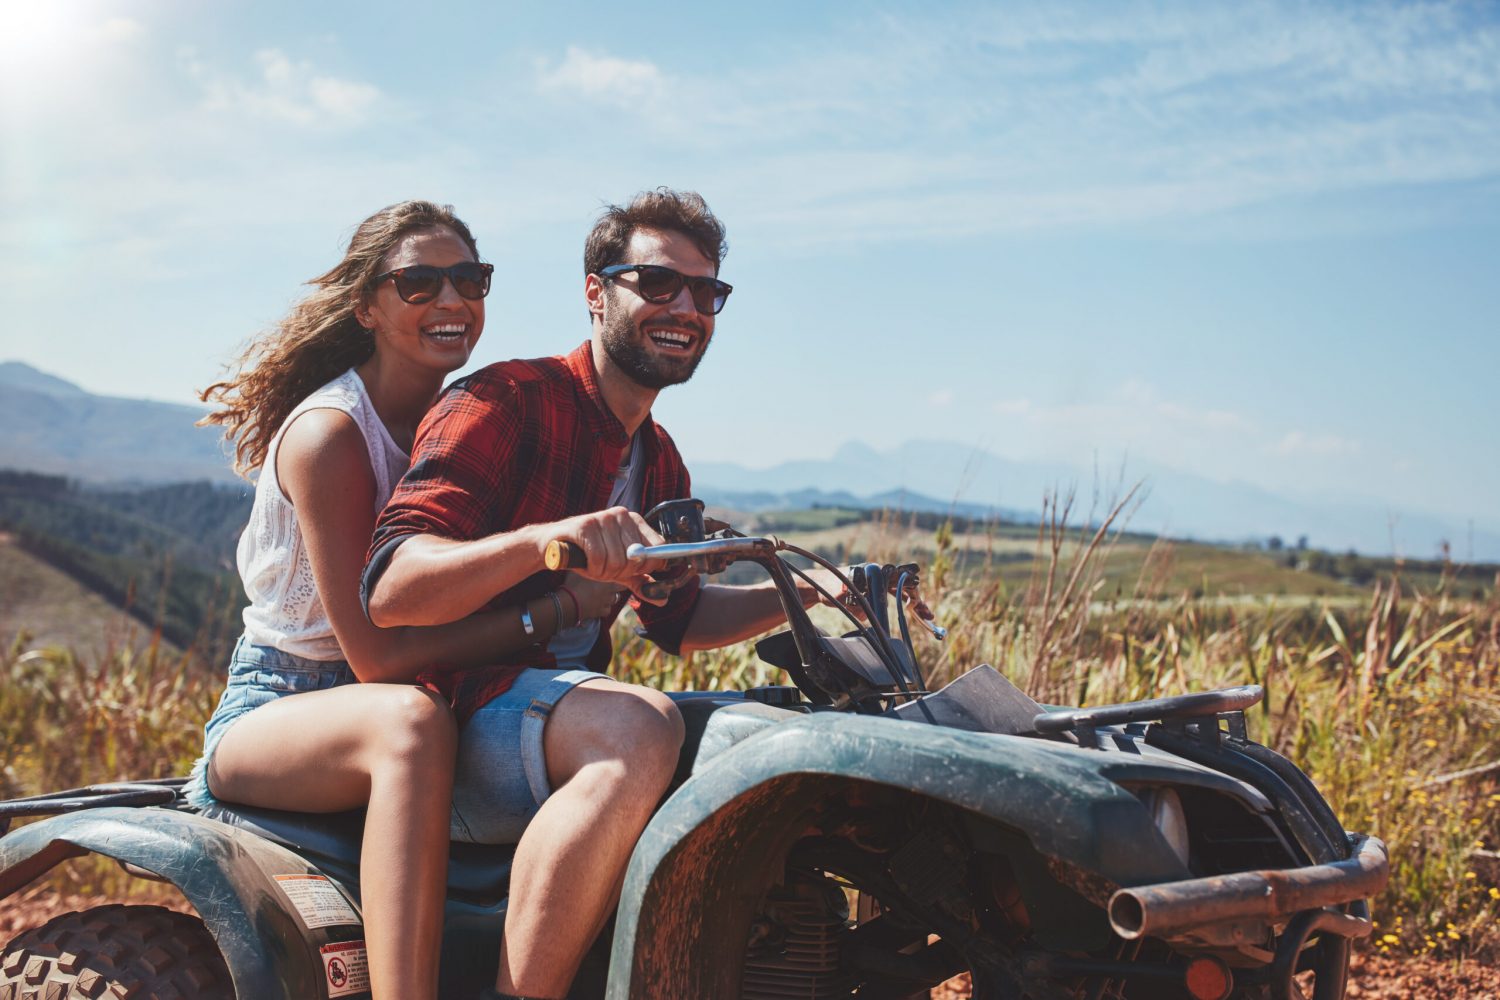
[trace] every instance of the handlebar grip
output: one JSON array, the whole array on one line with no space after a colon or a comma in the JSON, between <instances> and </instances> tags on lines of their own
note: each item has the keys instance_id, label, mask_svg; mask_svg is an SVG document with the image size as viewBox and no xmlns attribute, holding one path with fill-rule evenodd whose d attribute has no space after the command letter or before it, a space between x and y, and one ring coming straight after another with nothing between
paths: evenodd
<instances>
[{"instance_id":1,"label":"handlebar grip","mask_svg":"<svg viewBox=\"0 0 1500 1000\"><path fill-rule=\"evenodd\" d=\"M580 546L563 539L554 539L547 544L544 554L544 562L548 570L582 569L587 567L586 554Z\"/></svg>"}]
</instances>

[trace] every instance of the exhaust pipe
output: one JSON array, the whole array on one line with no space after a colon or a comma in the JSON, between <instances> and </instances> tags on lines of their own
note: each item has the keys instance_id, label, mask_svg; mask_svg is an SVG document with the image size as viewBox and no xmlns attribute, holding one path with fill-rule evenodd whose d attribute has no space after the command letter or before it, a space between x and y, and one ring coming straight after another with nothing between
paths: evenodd
<instances>
[{"instance_id":1,"label":"exhaust pipe","mask_svg":"<svg viewBox=\"0 0 1500 1000\"><path fill-rule=\"evenodd\" d=\"M1148 936L1168 937L1179 930L1233 920L1260 919L1275 922L1303 911L1370 898L1385 886L1389 873L1389 855L1383 842L1374 836L1359 836L1353 856L1346 860L1286 870L1261 870L1122 889L1114 893L1107 907L1113 930L1127 941Z\"/></svg>"}]
</instances>

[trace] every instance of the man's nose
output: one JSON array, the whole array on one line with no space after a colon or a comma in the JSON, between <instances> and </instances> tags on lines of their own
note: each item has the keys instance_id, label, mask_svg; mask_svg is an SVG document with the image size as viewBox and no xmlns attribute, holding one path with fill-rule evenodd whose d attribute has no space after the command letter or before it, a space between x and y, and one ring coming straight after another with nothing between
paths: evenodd
<instances>
[{"instance_id":1,"label":"man's nose","mask_svg":"<svg viewBox=\"0 0 1500 1000\"><path fill-rule=\"evenodd\" d=\"M685 282L668 305L669 314L675 318L687 319L696 321L699 317L691 292L691 289Z\"/></svg>"}]
</instances>

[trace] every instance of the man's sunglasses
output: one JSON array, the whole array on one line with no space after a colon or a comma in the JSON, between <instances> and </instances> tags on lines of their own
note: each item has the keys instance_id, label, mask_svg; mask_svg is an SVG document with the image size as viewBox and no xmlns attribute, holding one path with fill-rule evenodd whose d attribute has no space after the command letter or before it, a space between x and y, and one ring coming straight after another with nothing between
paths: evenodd
<instances>
[{"instance_id":1,"label":"man's sunglasses","mask_svg":"<svg viewBox=\"0 0 1500 1000\"><path fill-rule=\"evenodd\" d=\"M439 267L428 265L414 265L395 269L376 276L370 287L376 287L390 278L400 299L409 304L429 303L439 295L445 276L450 281L458 295L465 299L476 300L484 298L488 293L494 266L487 263L465 262L447 267Z\"/></svg>"},{"instance_id":2,"label":"man's sunglasses","mask_svg":"<svg viewBox=\"0 0 1500 1000\"><path fill-rule=\"evenodd\" d=\"M696 310L703 315L717 315L723 308L733 286L715 278L685 275L666 266L643 264L616 264L604 268L598 273L604 278L613 279L624 273L635 272L637 276L636 291L646 301L655 304L663 304L672 301L686 285L689 289Z\"/></svg>"}]
</instances>

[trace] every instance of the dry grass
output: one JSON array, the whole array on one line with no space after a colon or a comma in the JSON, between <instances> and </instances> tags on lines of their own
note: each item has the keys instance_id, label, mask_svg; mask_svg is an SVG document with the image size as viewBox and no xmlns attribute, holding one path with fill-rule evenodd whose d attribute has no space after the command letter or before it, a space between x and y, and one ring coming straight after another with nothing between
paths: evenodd
<instances>
[{"instance_id":1,"label":"dry grass","mask_svg":"<svg viewBox=\"0 0 1500 1000\"><path fill-rule=\"evenodd\" d=\"M1173 546L1160 542L1145 557L1135 588L1115 600L1101 600L1102 565L1116 539L1117 519L1083 532L1066 528L1070 502L1052 503L1040 530L1028 585L1011 587L980 564L958 565L951 536L939 529L923 592L951 633L942 647L915 636L929 683L936 686L981 663L991 663L1045 704L1102 704L1251 683L1266 687L1266 704L1248 713L1252 737L1288 755L1309 773L1349 828L1380 835L1392 852L1392 879L1376 908L1376 950L1455 956L1500 954L1500 742L1494 735L1500 722L1500 602L1492 589L1486 599L1458 598L1444 585L1423 593L1390 579L1367 591L1363 601L1236 601L1162 593L1172 574ZM630 679L667 688L721 689L782 680L742 648L675 661L623 631L615 670ZM902 553L882 551L878 537L870 548L873 559L897 560Z\"/></svg>"},{"instance_id":2,"label":"dry grass","mask_svg":"<svg viewBox=\"0 0 1500 1000\"><path fill-rule=\"evenodd\" d=\"M1392 849L1393 879L1377 906L1377 948L1448 956L1495 954L1500 946L1500 776L1500 745L1493 735L1500 720L1500 601L1458 597L1442 586L1424 592L1388 579L1358 601L1225 601L1163 591L1172 576L1173 547L1162 542L1144 555L1133 588L1102 587L1100 567L1115 541L1114 524L1081 532L1066 527L1070 506L1064 498L1040 528L1027 581L1006 583L979 554L965 555L942 530L932 541L924 592L951 636L943 646L915 636L928 678L938 684L980 663L991 663L1046 703L1097 704L1246 683L1265 685L1266 708L1250 712L1251 735L1287 754L1308 770L1349 828L1379 834ZM35 649L19 638L0 649L0 793L10 796L122 778L184 774L200 748L202 724L212 709L223 674L156 647L120 647L82 657L63 647ZM666 689L737 688L782 680L778 672L756 660L749 644L712 654L668 658L621 626L616 635L618 675ZM66 892L108 891L117 878L104 868L68 878ZM905 555L876 536L867 544L871 557L891 562Z\"/></svg>"}]
</instances>

